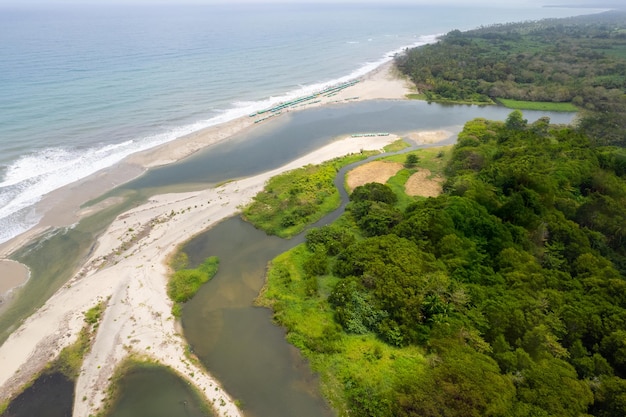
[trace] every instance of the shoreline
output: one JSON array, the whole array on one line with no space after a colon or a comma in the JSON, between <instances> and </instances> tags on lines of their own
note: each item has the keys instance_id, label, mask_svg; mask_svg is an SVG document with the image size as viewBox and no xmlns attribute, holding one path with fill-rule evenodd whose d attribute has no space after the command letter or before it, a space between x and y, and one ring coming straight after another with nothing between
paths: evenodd
<instances>
[{"instance_id":1,"label":"shoreline","mask_svg":"<svg viewBox=\"0 0 626 417\"><path fill-rule=\"evenodd\" d=\"M64 186L45 195L35 206L36 213L41 217L38 223L28 230L0 244L0 260L10 258L11 254L51 229L69 226L76 223L86 216L106 207L106 203L82 209L84 204L127 182L140 176L150 169L175 163L188 157L199 151L223 141L257 126L253 117L242 116L235 119L196 131L155 147L132 154L115 164L73 183ZM358 78L358 83L341 91L332 97L320 96L318 100L285 111L273 119L280 119L280 116L293 112L350 101L363 101L375 99L390 100L406 99L405 95L411 92L410 81L399 78L392 59ZM262 121L259 126L265 125Z\"/></svg>"},{"instance_id":2,"label":"shoreline","mask_svg":"<svg viewBox=\"0 0 626 417\"><path fill-rule=\"evenodd\" d=\"M396 135L379 137L357 138L349 137L338 140L271 171L199 191L158 195L152 197L145 203L118 216L98 239L95 249L76 274L14 332L0 348L0 402L8 399L76 337L83 325L83 312L102 301L106 301L106 308L91 350L85 357L80 375L76 382L75 397L86 401L75 400L73 416L85 416L97 412L105 400L110 377L119 363L132 352L146 355L175 370L206 395L213 404L226 404L216 410L220 415L241 416L234 402L208 372L185 356L185 342L171 313L172 303L167 296L166 287L169 274L168 258L179 245L224 219L234 215L258 193L272 176L304 165L317 163L364 149L380 149L397 139ZM139 174L149 167L172 162L172 148L182 149L180 154L173 154L179 160L205 147L243 131L253 125L253 121L241 118L223 125L212 127L130 157L124 162L132 174ZM389 62L364 76L359 83L343 91L346 98L359 94L359 100L376 99L403 99L410 90L407 81L392 74L393 63ZM46 213L39 232L57 226L54 221L67 220L68 205L73 207L70 217L77 221L78 215L93 212L93 207L81 210L77 201L70 201L55 219L53 209ZM74 195L84 186L93 194L101 195L104 191L94 186L111 180L102 172L61 191L51 198ZM25 242L13 241L13 245L0 245L0 258L12 252ZM293 111L332 103L320 102ZM339 93L332 100L341 100ZM120 177L124 174L112 168Z\"/></svg>"},{"instance_id":3,"label":"shoreline","mask_svg":"<svg viewBox=\"0 0 626 417\"><path fill-rule=\"evenodd\" d=\"M87 216L112 205L115 201L104 201L90 207L83 208L84 204L127 182L139 177L149 169L178 162L204 149L257 126L255 122L258 118L243 116L233 120L196 131L150 149L132 154L113 166L108 167L80 180L48 193L35 205L35 210L41 217L37 225L7 241L0 244L0 262L10 259L13 253L49 231L58 228L71 226ZM409 80L400 78L392 60L356 79L360 81L330 97L320 96L316 102L309 102L295 108L291 108L271 119L278 119L285 114L317 107L352 101L362 101L376 99L387 99L392 100L405 99L411 88ZM18 285L4 288L0 282L0 300L6 299L10 293L24 284L28 278L27 274L22 274ZM0 314L5 306L0 303Z\"/></svg>"}]
</instances>

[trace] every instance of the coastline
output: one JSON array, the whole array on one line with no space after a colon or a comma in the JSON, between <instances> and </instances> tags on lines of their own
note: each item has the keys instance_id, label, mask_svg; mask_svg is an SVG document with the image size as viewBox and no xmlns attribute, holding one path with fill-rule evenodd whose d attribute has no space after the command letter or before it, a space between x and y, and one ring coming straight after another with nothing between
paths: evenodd
<instances>
[{"instance_id":1,"label":"coastline","mask_svg":"<svg viewBox=\"0 0 626 417\"><path fill-rule=\"evenodd\" d=\"M80 209L84 204L100 196L118 186L137 178L149 169L177 162L205 148L218 143L247 130L256 127L255 119L248 116L244 116L182 136L164 144L130 155L117 164L99 171L83 179L55 190L44 196L40 202L36 204L36 214L41 217L37 225L7 241L0 244L0 260L8 258L18 249L50 229L72 225L87 215L107 206L106 202L86 209ZM362 101L374 99L405 99L405 95L411 92L410 81L398 78L391 60L358 78L360 82L339 92L332 97L320 96L316 102L305 103L297 108L288 109L285 113L292 112L349 101Z\"/></svg>"},{"instance_id":2,"label":"coastline","mask_svg":"<svg viewBox=\"0 0 626 417\"><path fill-rule=\"evenodd\" d=\"M47 232L56 228L71 226L86 216L107 207L116 201L106 200L92 207L82 208L85 203L98 197L118 186L139 177L149 169L177 162L205 148L218 143L254 127L256 118L243 116L224 123L208 127L147 150L132 154L117 164L99 171L83 179L53 191L42 198L36 206L36 212L41 218L35 226L7 241L0 244L0 262L10 258L14 252ZM373 99L403 99L410 91L410 82L399 78L391 60L358 78L358 83L340 91L331 97L320 96L315 102L309 102L295 108L288 109L284 113L292 112L349 101L361 101ZM0 285L0 297L24 284L29 277L23 272L16 285L4 288Z\"/></svg>"},{"instance_id":3,"label":"coastline","mask_svg":"<svg viewBox=\"0 0 626 417\"><path fill-rule=\"evenodd\" d=\"M180 244L222 220L235 214L261 190L268 179L280 173L308 164L313 164L364 149L380 149L398 138L394 134L389 136L341 139L274 170L200 191L152 196L149 201L118 216L98 239L96 248L77 273L7 339L0 350L0 401L7 400L66 346L73 342L83 325L83 312L102 301L106 301L106 309L90 352L85 358L76 386L76 397L87 401L75 401L74 416L86 416L99 410L106 396L109 380L116 366L131 352L146 355L175 370L206 395L210 402L226 405L217 408L220 415L239 416L240 412L234 402L211 375L186 357L184 340L171 313L172 304L165 291L169 272L167 259ZM81 204L122 182L130 180L150 168L179 160L203 148L252 127L255 122L249 117L244 117L224 124L208 128L153 149L132 156L120 164L52 194L43 200L57 199L55 208L46 212L37 229L0 246L0 258L6 257L26 242L49 228L71 224L96 208L80 210ZM407 81L392 74L393 62L389 62L361 78L359 83L330 98L291 111L329 104L356 96L358 100L377 99L403 99L410 90ZM90 190L87 197L80 190Z\"/></svg>"}]
</instances>

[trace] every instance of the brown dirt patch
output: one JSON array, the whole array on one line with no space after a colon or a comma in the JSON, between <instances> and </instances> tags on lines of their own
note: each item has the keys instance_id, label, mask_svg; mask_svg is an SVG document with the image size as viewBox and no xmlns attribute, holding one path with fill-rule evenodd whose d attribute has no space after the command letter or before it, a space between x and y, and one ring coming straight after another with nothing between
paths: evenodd
<instances>
[{"instance_id":1,"label":"brown dirt patch","mask_svg":"<svg viewBox=\"0 0 626 417\"><path fill-rule=\"evenodd\" d=\"M412 175L407 181L405 185L405 191L409 196L436 197L442 193L442 186L441 184L443 180L441 177L437 177L430 179L431 173L428 169L421 169Z\"/></svg>"},{"instance_id":2,"label":"brown dirt patch","mask_svg":"<svg viewBox=\"0 0 626 417\"><path fill-rule=\"evenodd\" d=\"M358 186L373 182L385 184L389 178L396 174L396 173L404 167L401 163L377 161L375 161L362 165L349 172L347 175L347 185L350 190L352 190Z\"/></svg>"},{"instance_id":3,"label":"brown dirt patch","mask_svg":"<svg viewBox=\"0 0 626 417\"><path fill-rule=\"evenodd\" d=\"M439 130L435 131L418 131L407 133L406 137L418 143L434 143L442 141L450 137L453 133L443 130Z\"/></svg>"}]
</instances>

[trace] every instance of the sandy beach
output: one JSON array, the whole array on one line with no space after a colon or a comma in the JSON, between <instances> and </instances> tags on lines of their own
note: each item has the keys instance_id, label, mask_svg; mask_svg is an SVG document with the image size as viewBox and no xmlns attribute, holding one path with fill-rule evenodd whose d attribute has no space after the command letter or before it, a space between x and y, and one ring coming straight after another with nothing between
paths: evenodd
<instances>
[{"instance_id":1,"label":"sandy beach","mask_svg":"<svg viewBox=\"0 0 626 417\"><path fill-rule=\"evenodd\" d=\"M236 213L261 190L268 179L280 173L308 164L316 164L335 157L370 149L379 149L398 138L394 135L362 138L339 138L334 142L275 170L201 191L160 195L151 198L144 204L118 216L98 240L95 250L73 277L15 331L0 348L0 402L10 398L65 347L74 342L84 322L82 313L102 301L107 305L91 350L85 359L76 385L74 417L85 417L100 410L106 395L109 380L118 364L131 353L150 357L171 368L203 392L220 415L232 417L242 415L234 401L211 375L186 356L184 339L178 331L176 321L171 314L172 304L165 293L169 270L166 261L180 244L222 220ZM42 204L51 208L43 212L43 218L37 228L0 246L0 259L8 257L12 252L44 230L76 222L86 212L79 209L81 204L111 188L140 174L147 168L174 162L210 145L254 126L253 118L245 117L186 136L166 145L132 156L121 164L49 195ZM395 76L391 62L364 77L360 82L335 96L311 105L317 106L358 96L359 100L372 99L402 99L411 90L406 81ZM16 263L2 260L0 264L0 276L11 275L12 280L0 280L0 292L6 292L13 286L22 284L29 273ZM445 134L423 134L414 138L445 138Z\"/></svg>"},{"instance_id":2,"label":"sandy beach","mask_svg":"<svg viewBox=\"0 0 626 417\"><path fill-rule=\"evenodd\" d=\"M80 218L104 206L102 205L85 210L80 210L83 204L126 182L132 180L151 168L176 162L198 151L256 126L255 121L259 119L245 116L228 122L206 128L151 149L133 154L120 163L100 171L86 178L54 191L45 196L37 205L37 214L42 217L38 224L28 231L6 242L0 244L0 260L7 258L20 247L51 228L70 225L80 220ZM400 78L391 61L363 76L358 83L330 97L320 96L318 100L289 110L289 112L350 101L361 101L373 99L404 99L406 95L412 91L410 81Z\"/></svg>"}]
</instances>

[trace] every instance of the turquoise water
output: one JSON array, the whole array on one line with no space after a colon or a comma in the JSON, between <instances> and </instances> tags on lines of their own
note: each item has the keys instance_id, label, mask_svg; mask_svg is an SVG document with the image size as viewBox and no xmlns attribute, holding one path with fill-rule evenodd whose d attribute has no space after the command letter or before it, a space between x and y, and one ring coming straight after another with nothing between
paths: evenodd
<instances>
[{"instance_id":1,"label":"turquoise water","mask_svg":"<svg viewBox=\"0 0 626 417\"><path fill-rule=\"evenodd\" d=\"M158 145L190 132L244 115L282 100L311 92L324 86L357 77L383 63L404 47L434 40L434 36L456 28L467 29L486 24L589 13L594 10L529 7L521 8L509 7L497 8L394 5L263 5L172 5L126 6L118 4L113 6L0 6L0 243L33 226L39 218L32 206L46 193L114 164L131 153Z\"/></svg>"}]
</instances>

